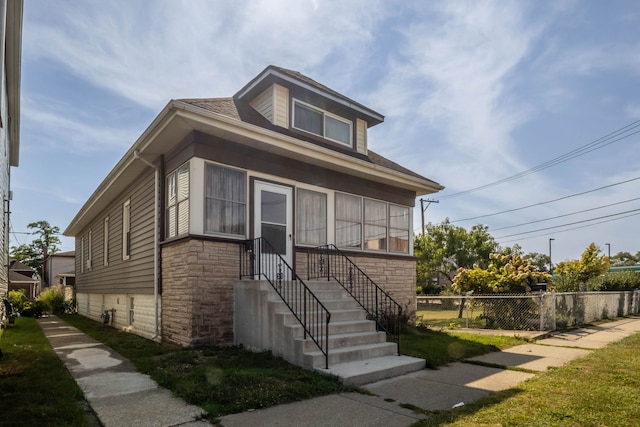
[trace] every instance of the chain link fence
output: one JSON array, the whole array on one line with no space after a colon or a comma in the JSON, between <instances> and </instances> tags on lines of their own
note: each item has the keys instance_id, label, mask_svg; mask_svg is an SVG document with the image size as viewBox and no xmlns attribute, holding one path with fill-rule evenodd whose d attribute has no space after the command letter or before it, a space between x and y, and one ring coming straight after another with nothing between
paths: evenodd
<instances>
[{"instance_id":1,"label":"chain link fence","mask_svg":"<svg viewBox=\"0 0 640 427\"><path fill-rule=\"evenodd\" d=\"M478 295L447 296L437 295L417 296L416 322L429 327L549 331L587 323L599 320L625 316L640 313L640 290L623 292L585 292L567 293L545 292L524 294Z\"/></svg>"}]
</instances>

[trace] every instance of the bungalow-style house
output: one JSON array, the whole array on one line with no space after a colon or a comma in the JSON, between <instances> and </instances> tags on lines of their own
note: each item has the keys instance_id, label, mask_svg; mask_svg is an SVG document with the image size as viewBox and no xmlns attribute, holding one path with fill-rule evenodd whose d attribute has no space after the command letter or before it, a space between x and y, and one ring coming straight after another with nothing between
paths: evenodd
<instances>
[{"instance_id":1,"label":"bungalow-style house","mask_svg":"<svg viewBox=\"0 0 640 427\"><path fill-rule=\"evenodd\" d=\"M336 334L346 308L333 308L320 297L333 291L315 289L314 276L340 287L337 292L351 300L359 283L367 283L355 305L361 311L368 304L376 307L358 316L375 327L381 313L394 318L381 298L393 298L393 307L415 308L416 263L412 253L413 208L417 197L439 191L444 187L369 150L367 129L384 121L383 115L295 71L270 65L230 98L171 100L95 191L63 233L76 238L76 284L78 312L98 321L108 309L112 324L141 335L187 346L242 344L250 348L266 348L301 365L311 364L301 353L322 350L325 365L335 363L324 353L337 353L344 341L327 335ZM313 331L306 318L326 309L321 316L330 326ZM314 340L303 350L291 350L292 340ZM306 330L285 333L280 329L293 323ZM340 264L346 283L335 283Z\"/></svg>"},{"instance_id":2,"label":"bungalow-style house","mask_svg":"<svg viewBox=\"0 0 640 427\"><path fill-rule=\"evenodd\" d=\"M17 291L22 290L29 300L34 300L40 291L40 280L35 270L29 266L17 260L10 260L9 268L8 291Z\"/></svg>"}]
</instances>

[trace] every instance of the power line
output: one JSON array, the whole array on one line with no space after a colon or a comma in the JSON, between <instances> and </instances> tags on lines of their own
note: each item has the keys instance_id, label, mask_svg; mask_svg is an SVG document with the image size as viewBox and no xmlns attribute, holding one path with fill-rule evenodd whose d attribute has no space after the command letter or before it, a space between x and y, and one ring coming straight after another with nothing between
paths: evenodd
<instances>
[{"instance_id":1,"label":"power line","mask_svg":"<svg viewBox=\"0 0 640 427\"><path fill-rule=\"evenodd\" d=\"M630 199L627 200L609 204L587 209L547 218L539 220L532 221L520 224L508 226L492 229L492 232L518 227L551 220L583 213L601 209L622 204L627 203L634 201L640 200L640 197L636 198Z\"/></svg>"},{"instance_id":2,"label":"power line","mask_svg":"<svg viewBox=\"0 0 640 427\"><path fill-rule=\"evenodd\" d=\"M533 207L547 204L574 197L590 193L623 184L638 180L640 179L640 177L636 177L631 179L619 182L594 189L578 193L576 193L558 198L543 202L536 203L518 208L511 209L489 214L466 218L454 220L449 222L460 222L478 219L493 216L525 209Z\"/></svg>"},{"instance_id":3,"label":"power line","mask_svg":"<svg viewBox=\"0 0 640 427\"><path fill-rule=\"evenodd\" d=\"M640 133L640 129L630 132L630 131L640 127L640 119L623 127L562 155L521 172L516 174L481 186L439 197L440 200L456 197L474 192L517 179L548 168L607 146L614 143Z\"/></svg>"},{"instance_id":4,"label":"power line","mask_svg":"<svg viewBox=\"0 0 640 427\"><path fill-rule=\"evenodd\" d=\"M525 240L559 234L562 233L579 229L586 228L594 226L605 223L616 221L634 216L640 215L640 213L632 213L634 214L627 215L622 217L609 219L592 224L589 224L571 228L564 230L558 230L551 233L546 233L534 236L532 236L516 239L508 240L501 243L508 243L517 242Z\"/></svg>"},{"instance_id":5,"label":"power line","mask_svg":"<svg viewBox=\"0 0 640 427\"><path fill-rule=\"evenodd\" d=\"M501 239L516 236L534 233L536 232L549 230L582 223L594 221L600 219L613 217L634 212L639 212L640 208L636 209L627 211L603 216L585 220L577 221L570 223L554 226L539 229L525 232L517 233L512 234L499 237L494 238L496 239Z\"/></svg>"}]
</instances>

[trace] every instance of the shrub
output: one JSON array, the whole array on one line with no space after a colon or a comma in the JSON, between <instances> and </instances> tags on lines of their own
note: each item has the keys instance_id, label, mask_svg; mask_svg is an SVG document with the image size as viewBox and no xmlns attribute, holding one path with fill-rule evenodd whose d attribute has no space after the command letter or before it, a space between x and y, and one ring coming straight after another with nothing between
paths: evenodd
<instances>
[{"instance_id":1,"label":"shrub","mask_svg":"<svg viewBox=\"0 0 640 427\"><path fill-rule=\"evenodd\" d=\"M633 271L620 271L616 272L610 272L594 278L590 279L587 284L589 290L596 291L627 291L636 289L640 289L640 273Z\"/></svg>"},{"instance_id":2,"label":"shrub","mask_svg":"<svg viewBox=\"0 0 640 427\"><path fill-rule=\"evenodd\" d=\"M8 301L12 304L14 311L18 312L18 313L22 312L24 305L29 301L25 294L24 290L13 290L8 292Z\"/></svg>"},{"instance_id":3,"label":"shrub","mask_svg":"<svg viewBox=\"0 0 640 427\"><path fill-rule=\"evenodd\" d=\"M62 286L51 286L45 290L39 295L37 300L42 303L46 311L51 312L55 314L60 314L65 312L64 290L63 290Z\"/></svg>"},{"instance_id":4,"label":"shrub","mask_svg":"<svg viewBox=\"0 0 640 427\"><path fill-rule=\"evenodd\" d=\"M42 302L37 300L35 301L28 301L24 304L23 309L21 312L21 315L27 317L32 317L36 318L41 317L45 310L45 304Z\"/></svg>"}]
</instances>

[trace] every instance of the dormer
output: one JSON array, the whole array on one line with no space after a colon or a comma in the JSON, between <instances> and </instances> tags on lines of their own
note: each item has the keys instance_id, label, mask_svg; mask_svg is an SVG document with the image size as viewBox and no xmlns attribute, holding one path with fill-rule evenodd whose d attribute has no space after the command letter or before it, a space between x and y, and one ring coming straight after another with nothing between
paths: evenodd
<instances>
[{"instance_id":1,"label":"dormer","mask_svg":"<svg viewBox=\"0 0 640 427\"><path fill-rule=\"evenodd\" d=\"M338 149L345 149L367 155L367 128L383 122L384 116L297 72L273 66L269 66L237 93L234 97L248 104L272 124L309 141L316 142Z\"/></svg>"}]
</instances>

